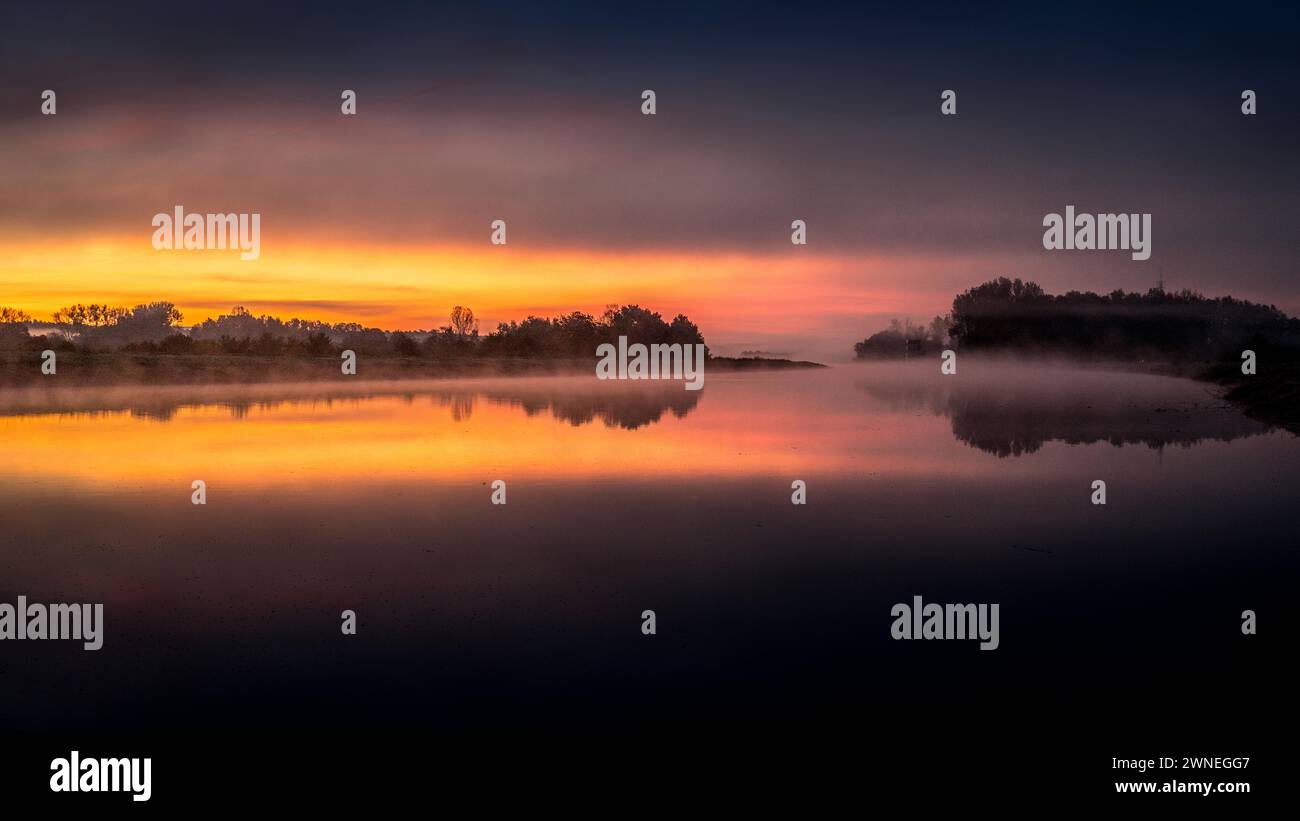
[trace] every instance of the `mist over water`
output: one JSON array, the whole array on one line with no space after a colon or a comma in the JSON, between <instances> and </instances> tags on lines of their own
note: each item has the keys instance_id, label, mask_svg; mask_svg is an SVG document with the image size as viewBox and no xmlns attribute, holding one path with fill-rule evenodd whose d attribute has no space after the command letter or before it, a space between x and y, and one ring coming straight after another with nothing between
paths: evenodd
<instances>
[{"instance_id":1,"label":"mist over water","mask_svg":"<svg viewBox=\"0 0 1300 821\"><path fill-rule=\"evenodd\" d=\"M482 727L599 716L650 718L666 710L794 709L791 692L850 710L865 695L920 700L953 678L1000 698L1036 687L1107 688L1114 671L1210 690L1232 671L1271 675L1237 643L1206 639L1237 626L1234 610L1282 603L1297 560L1274 534L1294 532L1300 439L1244 417L1200 383L1154 376L963 361L956 376L942 376L932 362L866 364L811 371L710 374L700 393L669 384L596 382L595 377L5 392L0 408L0 598L105 603L105 648L92 654L47 642L11 643L5 659L24 675L0 676L0 717L7 726L199 726ZM1004 637L995 654L954 642L924 649L889 640L889 607L919 594L932 600L1001 602ZM637 640L642 609L657 610L661 634L651 650ZM363 642L338 643L340 610L356 609ZM1092 480L1108 481L1108 505L1089 504ZM508 505L489 504L491 481L508 482ZM790 504L792 480L808 482L808 505ZM190 504L192 480L207 482L208 504ZM1072 649L1086 646L1094 662L1079 669Z\"/></svg>"}]
</instances>

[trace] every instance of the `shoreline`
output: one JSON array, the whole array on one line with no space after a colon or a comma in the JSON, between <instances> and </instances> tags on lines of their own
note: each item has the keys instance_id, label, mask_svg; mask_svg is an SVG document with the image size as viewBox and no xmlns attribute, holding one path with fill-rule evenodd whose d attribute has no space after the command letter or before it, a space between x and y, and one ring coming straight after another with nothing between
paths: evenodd
<instances>
[{"instance_id":1,"label":"shoreline","mask_svg":"<svg viewBox=\"0 0 1300 821\"><path fill-rule=\"evenodd\" d=\"M597 360L504 357L500 358L468 357L438 359L392 356L360 356L356 375L343 376L339 357L278 357L274 356L57 351L55 375L42 375L40 354L36 352L0 352L0 387L25 388L54 385L70 387L121 387L141 385L238 385L346 381L396 381L438 379L548 376L594 374ZM714 357L706 361L707 369L718 372L803 369L828 367L820 363L782 359Z\"/></svg>"},{"instance_id":2,"label":"shoreline","mask_svg":"<svg viewBox=\"0 0 1300 821\"><path fill-rule=\"evenodd\" d=\"M1063 363L1075 368L1155 375L1186 379L1216 387L1221 398L1252 418L1300 436L1300 362L1283 358L1274 362L1265 361L1255 375L1242 375L1240 363L1235 361L1177 363L1146 360L1137 361L1072 359L1067 357L1012 355L1002 352L965 354L979 362L1050 365ZM896 357L866 357L851 360L855 363L907 361Z\"/></svg>"},{"instance_id":3,"label":"shoreline","mask_svg":"<svg viewBox=\"0 0 1300 821\"><path fill-rule=\"evenodd\" d=\"M396 382L416 380L568 376L594 373L595 360L466 357L431 359L399 356L361 357L356 376L342 376L338 358L195 354L58 352L56 376L43 376L39 354L32 351L0 351L0 388L243 385L270 385L291 383ZM1262 365L1259 374L1243 376L1237 363L1055 359L1051 357L966 354L984 362L1039 363L1065 362L1074 367L1186 378L1218 387L1221 397L1251 417L1300 435L1300 363L1286 361ZM818 369L830 366L811 361L754 357L711 357L706 365L713 372L743 372ZM907 361L890 357L864 357L847 363Z\"/></svg>"},{"instance_id":4,"label":"shoreline","mask_svg":"<svg viewBox=\"0 0 1300 821\"><path fill-rule=\"evenodd\" d=\"M1300 436L1300 362L1283 361L1272 367L1265 366L1260 372L1250 376L1242 374L1237 363L1217 364L1205 368L1191 378L1221 387L1225 400L1241 408L1248 416L1289 431Z\"/></svg>"}]
</instances>

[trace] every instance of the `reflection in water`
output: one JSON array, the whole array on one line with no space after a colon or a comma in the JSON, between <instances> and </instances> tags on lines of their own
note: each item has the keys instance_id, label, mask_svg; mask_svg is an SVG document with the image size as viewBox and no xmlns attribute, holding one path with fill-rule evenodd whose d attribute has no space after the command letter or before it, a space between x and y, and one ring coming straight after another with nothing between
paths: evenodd
<instances>
[{"instance_id":1,"label":"reflection in water","mask_svg":"<svg viewBox=\"0 0 1300 821\"><path fill-rule=\"evenodd\" d=\"M923 411L950 418L953 436L970 446L1003 457L1033 454L1051 440L1073 445L1106 442L1116 446L1143 444L1154 450L1172 445L1189 447L1204 441L1228 441L1268 433L1272 427L1241 414L1214 395L1211 388L1190 381L1149 375L1080 370L1058 372L1055 378L1047 378L1043 371L1012 366L976 363L965 365L959 377L935 378L931 375L913 373L888 380L858 379L855 386L894 411Z\"/></svg>"},{"instance_id":2,"label":"reflection in water","mask_svg":"<svg viewBox=\"0 0 1300 821\"><path fill-rule=\"evenodd\" d=\"M1115 675L1181 692L1191 685L1219 697L1228 685L1204 673L1275 682L1248 642L1215 640L1232 633L1242 606L1277 613L1290 601L1298 556L1278 535L1295 531L1300 439L1246 419L1190 381L1063 370L963 365L957 378L918 363L709 377L706 400L676 384L599 383L589 376L444 382L7 391L0 395L0 598L104 603L107 638L97 653L27 641L0 646L0 727L473 728L593 720L639 711L652 718L699 706L712 722L727 704L804 723L809 695L840 717L860 705L916 699L918 716L952 700L951 681L979 682L994 698L983 705L996 717L1037 689L1079 700L1114 691ZM937 601L1002 603L1004 644L993 654L954 642L922 647L887 639L892 605L920 593ZM1165 452L1061 442L1183 442L1224 440ZM663 641L641 642L639 613L658 606ZM342 608L360 613L362 640L339 642ZM1087 501L1095 477L1112 481L1105 515ZM491 505L489 484L508 481L509 505ZM790 504L793 480L807 481L808 504ZM207 482L208 504L190 504L193 480ZM986 454L1038 451L1018 460Z\"/></svg>"},{"instance_id":3,"label":"reflection in water","mask_svg":"<svg viewBox=\"0 0 1300 821\"><path fill-rule=\"evenodd\" d=\"M196 476L229 487L336 486L340 477L353 481L399 478L411 482L479 482L487 473L555 479L669 472L693 456L722 464L731 455L730 444L707 431L693 435L682 427L686 418L699 412L706 391L685 391L680 382L614 382L585 376L393 382L91 388L12 391L0 396L0 486L6 476L27 484L100 488L188 485Z\"/></svg>"},{"instance_id":4,"label":"reflection in water","mask_svg":"<svg viewBox=\"0 0 1300 821\"><path fill-rule=\"evenodd\" d=\"M632 383L555 378L551 379L526 379L401 382L363 382L356 385L307 383L199 387L189 386L161 387L77 388L62 390L14 390L0 397L0 416L127 413L137 418L171 422L182 409L214 406L228 410L233 419L246 420L253 409L266 412L303 406L329 409L337 405L356 405L380 398L399 398L409 403L425 396L449 411L453 422L469 421L477 401L517 408L530 417L549 412L556 419L578 426L599 420L606 426L633 430L659 421L666 411L681 419L699 403L700 392L683 390L679 382Z\"/></svg>"},{"instance_id":5,"label":"reflection in water","mask_svg":"<svg viewBox=\"0 0 1300 821\"><path fill-rule=\"evenodd\" d=\"M550 411L553 417L576 426L588 424L598 419L607 426L632 430L658 422L667 410L678 418L684 418L699 402L699 391L685 391L677 382L649 385L644 389L595 391L585 394L563 391L544 393L530 393L498 388L479 393L486 401L520 408L530 417ZM472 408L474 394L455 394L452 402L468 400L467 411Z\"/></svg>"},{"instance_id":6,"label":"reflection in water","mask_svg":"<svg viewBox=\"0 0 1300 821\"><path fill-rule=\"evenodd\" d=\"M424 485L483 481L507 474L519 480L566 481L808 476L987 477L998 471L965 446L1001 456L1037 453L1050 440L1078 445L1097 442L1189 445L1266 434L1269 428L1216 399L1198 382L1140 375L967 364L952 378L915 363L765 374L718 374L703 392L684 391L679 383L602 382L590 377L322 384L87 388L5 391L0 400L0 492L7 478L29 486L93 488L108 494L121 487L188 487L196 476L229 487L335 487L343 476L350 482L392 479ZM1059 471L1061 456L1038 455L1027 467L1040 472Z\"/></svg>"}]
</instances>

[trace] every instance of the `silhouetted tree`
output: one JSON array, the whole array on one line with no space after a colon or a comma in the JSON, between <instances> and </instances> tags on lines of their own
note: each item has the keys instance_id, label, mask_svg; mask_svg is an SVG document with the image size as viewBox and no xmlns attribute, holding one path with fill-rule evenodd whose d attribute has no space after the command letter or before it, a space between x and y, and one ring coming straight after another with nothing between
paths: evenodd
<instances>
[{"instance_id":1,"label":"silhouetted tree","mask_svg":"<svg viewBox=\"0 0 1300 821\"><path fill-rule=\"evenodd\" d=\"M892 319L888 329L881 331L854 345L856 358L888 358L930 354L943 349L948 343L948 332L950 321L948 317L935 317L928 326L914 325L910 319Z\"/></svg>"},{"instance_id":2,"label":"silhouetted tree","mask_svg":"<svg viewBox=\"0 0 1300 821\"><path fill-rule=\"evenodd\" d=\"M116 347L139 342L159 342L175 331L175 326L183 317L172 302L161 301L136 306L116 317L112 324L98 327L87 327L82 330L82 337L89 343Z\"/></svg>"},{"instance_id":3,"label":"silhouetted tree","mask_svg":"<svg viewBox=\"0 0 1300 821\"><path fill-rule=\"evenodd\" d=\"M452 310L450 317L452 332L461 337L476 336L478 331L478 323L471 309L457 305Z\"/></svg>"},{"instance_id":4,"label":"silhouetted tree","mask_svg":"<svg viewBox=\"0 0 1300 821\"><path fill-rule=\"evenodd\" d=\"M395 332L390 335L390 345L393 352L400 356L408 357L420 355L420 347L408 334L400 332Z\"/></svg>"},{"instance_id":5,"label":"silhouetted tree","mask_svg":"<svg viewBox=\"0 0 1300 821\"><path fill-rule=\"evenodd\" d=\"M0 307L0 350L19 350L27 346L29 335L26 323L32 320L30 315L22 311L7 307Z\"/></svg>"},{"instance_id":6,"label":"silhouetted tree","mask_svg":"<svg viewBox=\"0 0 1300 821\"><path fill-rule=\"evenodd\" d=\"M1048 295L1036 283L1000 278L970 289L954 299L950 333L954 344L965 350L1009 349L1140 360L1146 356L1194 361L1216 359L1254 345L1300 348L1300 320L1290 318L1276 308L1227 297L1208 298L1192 291L1169 293L1155 287L1143 295L1117 290L1105 295L1074 291L1061 295Z\"/></svg>"},{"instance_id":7,"label":"silhouetted tree","mask_svg":"<svg viewBox=\"0 0 1300 821\"><path fill-rule=\"evenodd\" d=\"M183 317L171 302L155 302L126 309L77 304L56 311L56 321L78 332L79 345L89 350L119 349L145 353L323 357L334 356L344 348L374 356L427 357L437 359L482 357L559 358L593 358L599 345L625 335L632 343L704 344L704 339L697 326L680 313L669 324L658 313L636 306L609 305L601 320L579 310L551 319L533 316L499 325L493 333L480 337L474 311L457 305L451 313L451 324L430 332L385 331L353 322L330 323L295 318L287 320L268 315L256 315L241 305L227 313L204 321L188 331L177 326ZM0 317L27 317L11 308ZM24 348L32 344L23 327Z\"/></svg>"},{"instance_id":8,"label":"silhouetted tree","mask_svg":"<svg viewBox=\"0 0 1300 821\"><path fill-rule=\"evenodd\" d=\"M79 330L84 327L103 327L112 325L129 312L126 308L97 304L84 305L76 304L61 309L52 315L53 321L58 324L71 326L73 330Z\"/></svg>"}]
</instances>

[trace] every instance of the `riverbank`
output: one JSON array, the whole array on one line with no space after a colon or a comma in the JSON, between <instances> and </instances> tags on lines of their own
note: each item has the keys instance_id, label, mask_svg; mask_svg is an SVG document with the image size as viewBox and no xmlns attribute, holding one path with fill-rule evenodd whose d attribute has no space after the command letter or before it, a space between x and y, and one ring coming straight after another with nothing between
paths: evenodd
<instances>
[{"instance_id":1,"label":"riverbank","mask_svg":"<svg viewBox=\"0 0 1300 821\"><path fill-rule=\"evenodd\" d=\"M43 375L39 353L30 352L0 352L0 386L19 387L55 382L60 385L81 386L229 384L329 381L344 380L339 357L264 357L244 355L133 353L124 352L96 353L58 351L54 376ZM390 356L360 356L357 363L355 378L369 380L404 380L504 376L532 376L594 374L595 360L506 357L498 358L475 357L441 358ZM706 372L777 370L826 367L819 363L781 359L713 357L706 362Z\"/></svg>"},{"instance_id":2,"label":"riverbank","mask_svg":"<svg viewBox=\"0 0 1300 821\"><path fill-rule=\"evenodd\" d=\"M1188 379L1213 385L1222 398L1252 418L1300 435L1300 362L1284 354L1262 353L1255 374L1242 374L1240 361L1209 362L1205 361L1169 362L1154 360L1085 359L1056 356L1000 352L992 353L959 354L959 361L1004 362L1022 364L1031 362L1056 363L1073 368L1141 373ZM875 357L867 356L855 361L897 361L900 356ZM937 369L937 356L932 358Z\"/></svg>"},{"instance_id":3,"label":"riverbank","mask_svg":"<svg viewBox=\"0 0 1300 821\"><path fill-rule=\"evenodd\" d=\"M1217 364L1203 369L1193 377L1219 385L1224 391L1223 398L1242 408L1251 417L1279 426L1300 436L1300 362L1286 360L1275 362L1265 360L1259 365L1258 372L1252 375L1241 374L1240 363Z\"/></svg>"},{"instance_id":4,"label":"riverbank","mask_svg":"<svg viewBox=\"0 0 1300 821\"><path fill-rule=\"evenodd\" d=\"M1112 363L1111 367L1190 379L1216 386L1224 400L1239 408L1250 417L1300 435L1300 362L1284 352L1277 353L1261 351L1255 374L1242 374L1242 362L1235 360L1210 362L1166 363L1151 362L1133 363Z\"/></svg>"}]
</instances>

